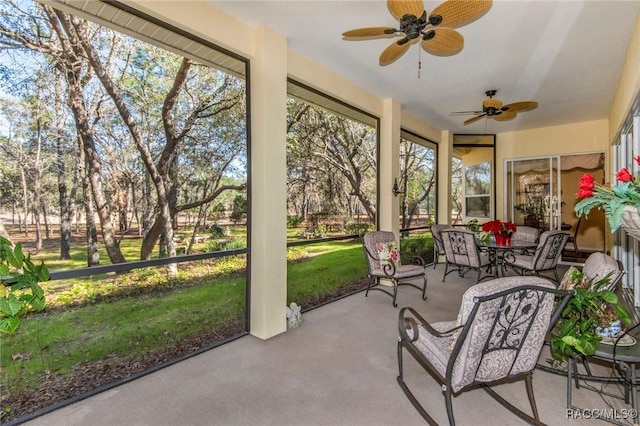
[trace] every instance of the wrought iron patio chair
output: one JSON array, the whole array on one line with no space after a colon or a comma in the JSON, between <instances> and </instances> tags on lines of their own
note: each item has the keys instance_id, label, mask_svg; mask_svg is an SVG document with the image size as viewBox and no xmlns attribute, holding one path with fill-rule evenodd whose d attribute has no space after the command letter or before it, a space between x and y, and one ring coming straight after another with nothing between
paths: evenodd
<instances>
[{"instance_id":1,"label":"wrought iron patio chair","mask_svg":"<svg viewBox=\"0 0 640 426\"><path fill-rule=\"evenodd\" d=\"M431 231L434 243L434 270L439 262L439 257L445 255L444 247L441 234L442 230L447 229L451 229L453 226L446 224L435 224L431 226Z\"/></svg>"},{"instance_id":2,"label":"wrought iron patio chair","mask_svg":"<svg viewBox=\"0 0 640 426\"><path fill-rule=\"evenodd\" d=\"M551 281L542 277L527 277L513 276L493 280L472 286L464 294L457 321L429 323L411 307L403 307L399 313L399 337L397 348L399 374L396 380L413 405L426 421L433 426L438 424L421 404L405 382L403 366L403 348L442 386L449 425L455 425L452 398L463 392L481 387L502 405L521 418L533 424L541 424L533 393L532 374L541 351L545 336L555 323L571 297L572 291L557 289ZM491 385L524 379L532 413L528 414L513 405L493 390ZM564 296L554 311L555 295Z\"/></svg>"},{"instance_id":3,"label":"wrought iron patio chair","mask_svg":"<svg viewBox=\"0 0 640 426\"><path fill-rule=\"evenodd\" d=\"M412 256L412 260L417 264L401 264L399 256L397 260L383 259L381 255L385 249L388 251L389 244L396 244L394 233L387 231L374 231L364 235L363 244L365 255L368 265L368 275L369 281L365 295L367 298L369 290L379 290L391 296L394 307L398 306L396 300L399 285L406 285L414 287L422 291L422 299L426 301L427 276L425 270L425 263L423 259L418 256ZM387 290L381 282L380 279L387 279L392 285L392 291ZM420 278L424 281L421 287L408 280L416 278Z\"/></svg>"},{"instance_id":4,"label":"wrought iron patio chair","mask_svg":"<svg viewBox=\"0 0 640 426\"><path fill-rule=\"evenodd\" d=\"M445 229L441 231L446 260L443 278L443 282L449 273L456 271L462 276L471 269L477 271L477 282L490 277L495 277L496 272L493 268L493 262L488 253L481 252L478 246L475 233L466 229ZM491 274L482 277L482 270L491 271ZM454 269L450 269L453 265Z\"/></svg>"},{"instance_id":5,"label":"wrought iron patio chair","mask_svg":"<svg viewBox=\"0 0 640 426\"><path fill-rule=\"evenodd\" d=\"M551 230L542 233L535 251L533 254L516 254L505 256L504 263L523 275L529 274L538 275L542 272L552 271L555 277L556 282L560 281L557 271L557 265L568 236L569 235L559 230Z\"/></svg>"}]
</instances>

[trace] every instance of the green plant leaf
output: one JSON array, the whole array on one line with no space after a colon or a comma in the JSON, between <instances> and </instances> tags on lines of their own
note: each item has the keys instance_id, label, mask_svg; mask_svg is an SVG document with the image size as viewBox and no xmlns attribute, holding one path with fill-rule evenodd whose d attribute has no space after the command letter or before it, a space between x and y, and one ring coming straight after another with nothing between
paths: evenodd
<instances>
[{"instance_id":1,"label":"green plant leaf","mask_svg":"<svg viewBox=\"0 0 640 426\"><path fill-rule=\"evenodd\" d=\"M618 303L618 298L616 294L611 291L604 291L599 293L602 300L603 300L608 303L614 304Z\"/></svg>"},{"instance_id":2,"label":"green plant leaf","mask_svg":"<svg viewBox=\"0 0 640 426\"><path fill-rule=\"evenodd\" d=\"M20 319L17 317L5 317L0 319L0 332L10 335L14 333L20 324Z\"/></svg>"},{"instance_id":3,"label":"green plant leaf","mask_svg":"<svg viewBox=\"0 0 640 426\"><path fill-rule=\"evenodd\" d=\"M0 310L5 316L10 317L17 316L21 311L24 307L24 302L18 299L15 294L11 293L5 296L4 298L0 298Z\"/></svg>"},{"instance_id":4,"label":"green plant leaf","mask_svg":"<svg viewBox=\"0 0 640 426\"><path fill-rule=\"evenodd\" d=\"M23 252L21 243L17 243L12 253L13 254L12 261L12 265L16 268L21 268L24 260L24 254Z\"/></svg>"},{"instance_id":5,"label":"green plant leaf","mask_svg":"<svg viewBox=\"0 0 640 426\"><path fill-rule=\"evenodd\" d=\"M619 319L623 322L627 324L631 324L631 316L627 309L622 306L618 305L615 306L616 313Z\"/></svg>"}]
</instances>

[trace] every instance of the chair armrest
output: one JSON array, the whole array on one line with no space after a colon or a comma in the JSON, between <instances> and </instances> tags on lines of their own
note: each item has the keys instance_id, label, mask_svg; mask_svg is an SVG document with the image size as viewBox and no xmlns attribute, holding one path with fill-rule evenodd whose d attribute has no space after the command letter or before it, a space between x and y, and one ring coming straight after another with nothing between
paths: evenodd
<instances>
[{"instance_id":1,"label":"chair armrest","mask_svg":"<svg viewBox=\"0 0 640 426\"><path fill-rule=\"evenodd\" d=\"M395 263L391 262L387 262L389 263L381 264L381 266L383 271L387 277L392 278L396 274L396 270Z\"/></svg>"},{"instance_id":2,"label":"chair armrest","mask_svg":"<svg viewBox=\"0 0 640 426\"><path fill-rule=\"evenodd\" d=\"M400 339L412 342L417 340L419 336L419 330L418 325L420 325L426 329L430 334L436 337L448 337L453 335L455 331L463 328L463 325L457 326L451 329L444 331L439 331L434 328L419 314L412 307L405 307L400 310L399 314L398 329L399 327ZM408 330L412 331L412 336L409 336Z\"/></svg>"},{"instance_id":3,"label":"chair armrest","mask_svg":"<svg viewBox=\"0 0 640 426\"><path fill-rule=\"evenodd\" d=\"M415 255L411 255L410 258L410 259L414 265L415 264L421 266L425 266L426 264L425 260L420 256Z\"/></svg>"}]
</instances>

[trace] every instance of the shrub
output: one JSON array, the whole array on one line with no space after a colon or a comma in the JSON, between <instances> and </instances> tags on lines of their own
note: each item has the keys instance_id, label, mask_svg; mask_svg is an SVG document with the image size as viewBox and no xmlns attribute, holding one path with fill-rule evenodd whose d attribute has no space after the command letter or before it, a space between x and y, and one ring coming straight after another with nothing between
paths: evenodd
<instances>
[{"instance_id":1,"label":"shrub","mask_svg":"<svg viewBox=\"0 0 640 426\"><path fill-rule=\"evenodd\" d=\"M401 262L408 264L413 263L410 258L413 256L419 256L427 263L433 259L434 246L433 241L429 234L422 234L422 235L401 239L400 243L401 249Z\"/></svg>"},{"instance_id":2,"label":"shrub","mask_svg":"<svg viewBox=\"0 0 640 426\"><path fill-rule=\"evenodd\" d=\"M288 215L287 218L287 226L290 227L295 228L299 226L302 222L302 217L298 215Z\"/></svg>"},{"instance_id":3,"label":"shrub","mask_svg":"<svg viewBox=\"0 0 640 426\"><path fill-rule=\"evenodd\" d=\"M345 227L346 232L348 235L355 234L363 234L369 231L370 226L371 225L367 223L363 223L351 222L352 223L348 223Z\"/></svg>"},{"instance_id":4,"label":"shrub","mask_svg":"<svg viewBox=\"0 0 640 426\"><path fill-rule=\"evenodd\" d=\"M24 255L20 242L14 246L7 238L0 237L0 332L12 335L20 325L20 318L28 311L32 309L38 311L44 310L45 304L44 291L38 283L49 279L49 273L43 262L39 265L35 265L31 260L30 254Z\"/></svg>"},{"instance_id":5,"label":"shrub","mask_svg":"<svg viewBox=\"0 0 640 426\"><path fill-rule=\"evenodd\" d=\"M212 225L209 229L212 238L224 238L225 236L225 231L223 227L216 225Z\"/></svg>"}]
</instances>

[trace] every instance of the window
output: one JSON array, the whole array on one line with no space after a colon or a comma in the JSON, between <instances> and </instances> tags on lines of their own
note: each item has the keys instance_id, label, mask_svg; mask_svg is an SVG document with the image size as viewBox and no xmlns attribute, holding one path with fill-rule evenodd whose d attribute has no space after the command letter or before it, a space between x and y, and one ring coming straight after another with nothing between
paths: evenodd
<instances>
[{"instance_id":1,"label":"window","mask_svg":"<svg viewBox=\"0 0 640 426\"><path fill-rule=\"evenodd\" d=\"M469 217L486 218L490 218L491 208L491 162L485 162L474 165L465 167L465 216Z\"/></svg>"},{"instance_id":2,"label":"window","mask_svg":"<svg viewBox=\"0 0 640 426\"><path fill-rule=\"evenodd\" d=\"M402 130L401 135L399 159L400 163L400 174L399 187L402 193L399 197L400 207L400 229L404 229L419 226L429 225L435 222L436 214L436 144L415 134Z\"/></svg>"}]
</instances>

